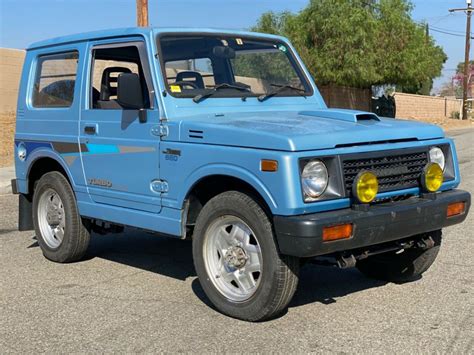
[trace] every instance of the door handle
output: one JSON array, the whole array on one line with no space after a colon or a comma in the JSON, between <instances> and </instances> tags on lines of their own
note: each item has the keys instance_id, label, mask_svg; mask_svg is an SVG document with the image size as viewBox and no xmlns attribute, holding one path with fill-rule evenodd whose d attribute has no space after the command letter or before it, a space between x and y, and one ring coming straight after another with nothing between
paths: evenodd
<instances>
[{"instance_id":1,"label":"door handle","mask_svg":"<svg viewBox=\"0 0 474 355\"><path fill-rule=\"evenodd\" d=\"M96 134L97 130L97 125L86 125L84 128L84 132L87 134Z\"/></svg>"}]
</instances>

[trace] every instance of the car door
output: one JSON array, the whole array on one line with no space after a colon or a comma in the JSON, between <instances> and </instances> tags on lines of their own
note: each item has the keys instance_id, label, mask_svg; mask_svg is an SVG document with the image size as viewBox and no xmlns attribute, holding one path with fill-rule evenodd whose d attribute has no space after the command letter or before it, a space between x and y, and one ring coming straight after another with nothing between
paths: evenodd
<instances>
[{"instance_id":1,"label":"car door","mask_svg":"<svg viewBox=\"0 0 474 355\"><path fill-rule=\"evenodd\" d=\"M89 194L94 202L131 209L157 213L161 210L160 191L156 188L159 175L159 135L153 134L159 127L159 110L153 94L153 87L146 47L143 39L137 38L106 41L89 43L89 76L85 81L84 89L85 97L80 123L81 158ZM139 75L145 102L146 122L139 122L139 110L125 109L117 101L117 78L123 73L135 73Z\"/></svg>"}]
</instances>

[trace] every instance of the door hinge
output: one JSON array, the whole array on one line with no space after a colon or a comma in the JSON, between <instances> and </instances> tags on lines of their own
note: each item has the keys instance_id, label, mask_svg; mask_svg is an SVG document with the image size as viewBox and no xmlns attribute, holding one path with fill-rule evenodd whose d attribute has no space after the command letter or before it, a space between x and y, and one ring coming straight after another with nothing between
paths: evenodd
<instances>
[{"instance_id":1,"label":"door hinge","mask_svg":"<svg viewBox=\"0 0 474 355\"><path fill-rule=\"evenodd\" d=\"M169 192L168 191L168 183L164 180L153 180L151 183L151 187L152 191L159 193Z\"/></svg>"},{"instance_id":2,"label":"door hinge","mask_svg":"<svg viewBox=\"0 0 474 355\"><path fill-rule=\"evenodd\" d=\"M158 125L160 126L155 126L151 129L151 133L156 136L163 137L164 137L168 136L169 132L168 126L164 125Z\"/></svg>"}]
</instances>

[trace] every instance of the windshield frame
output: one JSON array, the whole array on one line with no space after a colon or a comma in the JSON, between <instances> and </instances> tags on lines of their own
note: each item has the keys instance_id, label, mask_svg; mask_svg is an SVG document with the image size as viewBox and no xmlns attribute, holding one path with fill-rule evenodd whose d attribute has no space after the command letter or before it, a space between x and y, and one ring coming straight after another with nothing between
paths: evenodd
<instances>
[{"instance_id":1,"label":"windshield frame","mask_svg":"<svg viewBox=\"0 0 474 355\"><path fill-rule=\"evenodd\" d=\"M172 92L167 78L166 69L166 63L164 59L161 42L163 37L184 37L189 36L204 37L235 37L243 39L267 42L278 45L283 44L287 49L287 57L302 85L305 89L304 96L309 97L313 96L315 92L312 82L290 43L279 38L273 38L250 34L243 34L228 32L216 32L182 31L175 32L171 31L158 33L156 37L157 55L160 64L160 68L164 86L163 96L169 95L177 99L191 99L200 93L205 93L213 88L204 89L194 93L183 93L177 94ZM244 100L247 98L258 98L262 93L247 92L230 89L219 91L217 95L213 95L208 99L222 99L235 98ZM292 90L284 90L273 98L283 97L285 98L292 97L297 97L302 98L301 93L297 93Z\"/></svg>"}]
</instances>

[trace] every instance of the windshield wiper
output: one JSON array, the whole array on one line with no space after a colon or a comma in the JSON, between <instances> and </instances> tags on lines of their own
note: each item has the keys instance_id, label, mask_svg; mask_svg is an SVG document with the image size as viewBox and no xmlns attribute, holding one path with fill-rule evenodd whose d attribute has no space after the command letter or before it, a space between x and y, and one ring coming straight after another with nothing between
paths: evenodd
<instances>
[{"instance_id":1,"label":"windshield wiper","mask_svg":"<svg viewBox=\"0 0 474 355\"><path fill-rule=\"evenodd\" d=\"M234 85L226 83L222 83L209 90L207 93L197 95L193 98L193 102L198 103L210 97L220 90L221 89L233 89L241 91L250 92L252 91L248 88L236 85Z\"/></svg>"},{"instance_id":2,"label":"windshield wiper","mask_svg":"<svg viewBox=\"0 0 474 355\"><path fill-rule=\"evenodd\" d=\"M305 94L306 90L301 89L290 85L286 85L270 84L270 85L275 87L278 88L266 94L263 94L258 97L258 101L262 102L274 96L287 89L292 90L298 93L302 96L306 98L307 95Z\"/></svg>"}]
</instances>

